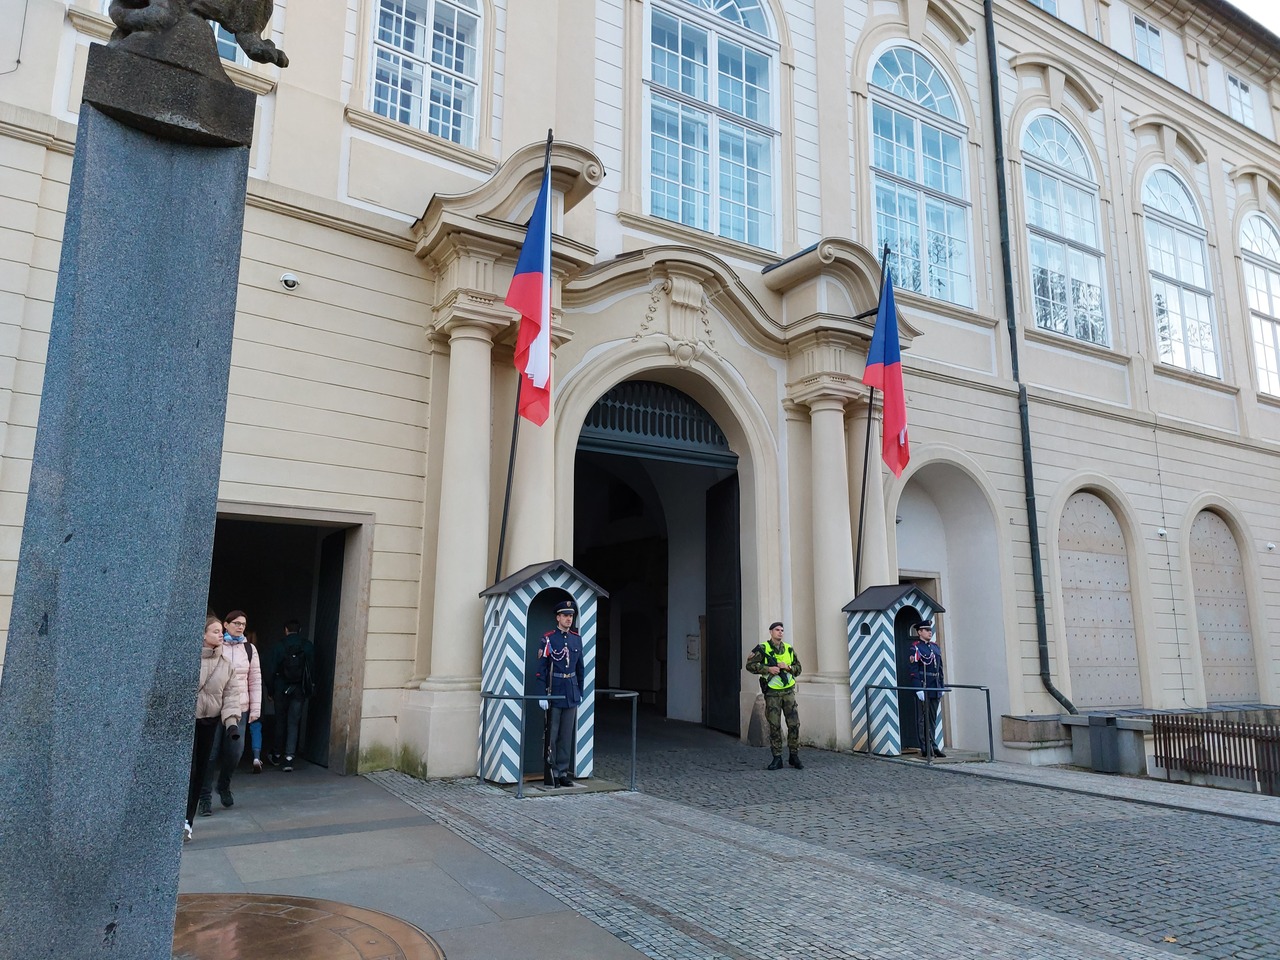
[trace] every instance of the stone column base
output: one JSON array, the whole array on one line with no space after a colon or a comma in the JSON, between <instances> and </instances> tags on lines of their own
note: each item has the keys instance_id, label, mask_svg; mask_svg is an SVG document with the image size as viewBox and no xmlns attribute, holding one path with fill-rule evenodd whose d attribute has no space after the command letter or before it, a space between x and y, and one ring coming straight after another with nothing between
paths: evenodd
<instances>
[{"instance_id":1,"label":"stone column base","mask_svg":"<svg viewBox=\"0 0 1280 960\"><path fill-rule=\"evenodd\" d=\"M480 707L478 685L468 689L422 689L405 691L404 700L398 717L400 746L399 768L407 773L427 779L476 776L478 771Z\"/></svg>"},{"instance_id":2,"label":"stone column base","mask_svg":"<svg viewBox=\"0 0 1280 960\"><path fill-rule=\"evenodd\" d=\"M801 678L797 686L797 699L800 718L802 742L823 749L850 752L852 745L849 681L846 675L837 676L817 674Z\"/></svg>"}]
</instances>

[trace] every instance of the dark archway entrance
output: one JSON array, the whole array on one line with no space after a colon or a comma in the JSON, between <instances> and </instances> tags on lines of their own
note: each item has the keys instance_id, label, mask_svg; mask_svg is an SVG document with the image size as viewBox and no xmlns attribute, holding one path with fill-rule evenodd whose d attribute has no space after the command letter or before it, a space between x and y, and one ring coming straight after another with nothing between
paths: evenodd
<instances>
[{"instance_id":1,"label":"dark archway entrance","mask_svg":"<svg viewBox=\"0 0 1280 960\"><path fill-rule=\"evenodd\" d=\"M575 464L574 565L611 592L600 608L597 650L597 685L639 690L643 702L664 717L701 723L737 736L740 732L741 604L737 459L715 421L691 398L667 384L628 380L609 391L591 410L580 437Z\"/></svg>"}]
</instances>

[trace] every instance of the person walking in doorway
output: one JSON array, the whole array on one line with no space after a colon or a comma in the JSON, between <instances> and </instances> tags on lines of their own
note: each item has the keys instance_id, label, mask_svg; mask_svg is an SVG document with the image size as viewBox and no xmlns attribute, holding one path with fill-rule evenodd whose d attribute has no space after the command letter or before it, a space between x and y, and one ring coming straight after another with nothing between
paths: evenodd
<instances>
[{"instance_id":1,"label":"person walking in doorway","mask_svg":"<svg viewBox=\"0 0 1280 960\"><path fill-rule=\"evenodd\" d=\"M945 753L936 745L941 701L945 686L942 653L934 638L933 621L922 621L913 628L917 638L912 644L909 656L910 685L916 687L917 725L921 755L927 758L932 757L945 758Z\"/></svg>"},{"instance_id":2,"label":"person walking in doorway","mask_svg":"<svg viewBox=\"0 0 1280 960\"><path fill-rule=\"evenodd\" d=\"M758 675L765 702L765 710L770 732L770 745L773 757L767 769L777 770L782 768L782 721L785 717L789 757L788 764L797 769L804 769L798 753L800 726L795 687L802 668L794 649L784 641L785 626L780 620L770 624L770 636L766 641L753 648L746 663L747 671Z\"/></svg>"},{"instance_id":3,"label":"person walking in doorway","mask_svg":"<svg viewBox=\"0 0 1280 960\"><path fill-rule=\"evenodd\" d=\"M270 692L275 707L274 751L270 759L285 772L293 771L298 745L302 715L307 701L314 691L314 644L300 633L300 623L295 619L285 623L285 636L275 655Z\"/></svg>"},{"instance_id":4,"label":"person walking in doorway","mask_svg":"<svg viewBox=\"0 0 1280 960\"><path fill-rule=\"evenodd\" d=\"M539 702L543 709L549 711L549 765L555 786L569 787L574 785L574 752L578 711L584 685L583 650L580 635L572 629L577 609L572 600L567 598L558 605L556 612L556 628L543 635L537 675L539 683L544 684L548 696L562 696L563 700Z\"/></svg>"},{"instance_id":5,"label":"person walking in doorway","mask_svg":"<svg viewBox=\"0 0 1280 960\"><path fill-rule=\"evenodd\" d=\"M197 694L193 745L184 828L184 841L192 840L192 824L208 769L214 736L220 730L233 741L239 739L241 732L239 725L242 715L238 690L231 662L221 656L224 635L222 621L213 616L208 616L201 651L200 681Z\"/></svg>"},{"instance_id":6,"label":"person walking in doorway","mask_svg":"<svg viewBox=\"0 0 1280 960\"><path fill-rule=\"evenodd\" d=\"M260 715L262 677L260 659L254 647L245 640L247 617L243 611L235 610L228 613L224 621L225 630L221 656L230 662L234 672L236 687L242 712L238 727L240 731L246 731L250 722L257 720ZM235 804L230 787L233 774L243 754L244 738L232 739L223 732L225 728L219 727L215 732L210 758L209 769L201 792L199 811L201 816L212 816L212 794L216 770L217 788L222 806L229 808Z\"/></svg>"}]
</instances>

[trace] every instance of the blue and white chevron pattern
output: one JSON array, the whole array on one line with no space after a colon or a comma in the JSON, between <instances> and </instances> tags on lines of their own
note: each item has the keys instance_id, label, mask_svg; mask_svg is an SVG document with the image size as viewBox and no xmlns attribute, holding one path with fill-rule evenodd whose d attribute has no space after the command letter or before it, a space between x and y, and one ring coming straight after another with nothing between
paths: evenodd
<instances>
[{"instance_id":1,"label":"blue and white chevron pattern","mask_svg":"<svg viewBox=\"0 0 1280 960\"><path fill-rule=\"evenodd\" d=\"M589 777L593 769L597 604L594 590L563 567L556 567L521 585L508 594L486 597L484 637L482 656L482 690L507 694L522 694L525 689L525 649L528 612L535 598L545 590L556 588L569 592L579 608L578 627L583 644L584 700L579 709L576 741L575 772L576 777ZM484 779L499 783L515 783L521 773L520 742L520 705L518 701L485 700L482 705L485 712L481 726L480 771Z\"/></svg>"},{"instance_id":2,"label":"blue and white chevron pattern","mask_svg":"<svg viewBox=\"0 0 1280 960\"><path fill-rule=\"evenodd\" d=\"M923 619L932 619L935 609L915 590L907 593L888 610L852 613L848 619L848 642L850 673L850 703L853 750L866 751L869 737L872 754L886 756L901 755L901 731L898 696L895 691L875 690L870 693L870 725L868 729L865 689L868 685L899 685L907 680L897 678L894 625L897 614L906 606L914 607ZM939 724L936 737L938 748L942 748L942 730ZM863 623L869 625L869 634L862 634Z\"/></svg>"}]
</instances>

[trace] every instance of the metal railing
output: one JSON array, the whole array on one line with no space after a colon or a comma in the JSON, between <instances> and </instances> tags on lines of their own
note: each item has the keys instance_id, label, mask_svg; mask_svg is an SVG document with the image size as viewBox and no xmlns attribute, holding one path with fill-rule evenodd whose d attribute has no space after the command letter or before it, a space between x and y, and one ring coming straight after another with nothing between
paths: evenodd
<instances>
[{"instance_id":1,"label":"metal railing","mask_svg":"<svg viewBox=\"0 0 1280 960\"><path fill-rule=\"evenodd\" d=\"M638 691L612 688L599 688L594 692L598 695L605 695L612 699L629 699L631 703L631 746L629 791L636 792L637 736L637 723Z\"/></svg>"},{"instance_id":2,"label":"metal railing","mask_svg":"<svg viewBox=\"0 0 1280 960\"><path fill-rule=\"evenodd\" d=\"M516 782L516 798L521 800L524 796L523 786L524 780L524 761L526 741L525 736L526 725L525 720L525 707L528 701L562 701L566 699L563 695L535 694L504 694L482 691L481 695L483 700L503 700L520 701L519 716L520 723L519 754ZM487 726L488 722L487 711L482 708L481 739L482 752L487 739ZM480 773L483 780L483 768Z\"/></svg>"},{"instance_id":3,"label":"metal railing","mask_svg":"<svg viewBox=\"0 0 1280 960\"><path fill-rule=\"evenodd\" d=\"M864 712L867 742L866 753L871 757L882 756L874 752L872 744L872 732L870 706L870 691L875 690L916 693L923 691L928 693L925 687L869 684L864 687ZM953 690L981 690L985 696L988 733L988 753L987 762L992 762L994 758L994 735L991 706L990 690L986 686L962 684L949 684L942 688L931 688L932 690L945 693ZM932 763L932 751L925 757L928 763ZM923 748L922 755L926 755Z\"/></svg>"},{"instance_id":4,"label":"metal railing","mask_svg":"<svg viewBox=\"0 0 1280 960\"><path fill-rule=\"evenodd\" d=\"M1258 787L1263 794L1280 796L1280 725L1259 724L1230 721L1197 714L1153 714L1152 719L1155 764L1165 769L1167 781L1174 770L1243 781Z\"/></svg>"}]
</instances>

